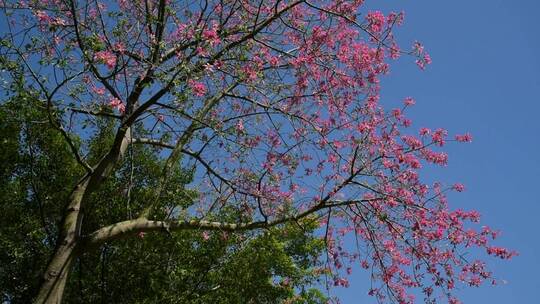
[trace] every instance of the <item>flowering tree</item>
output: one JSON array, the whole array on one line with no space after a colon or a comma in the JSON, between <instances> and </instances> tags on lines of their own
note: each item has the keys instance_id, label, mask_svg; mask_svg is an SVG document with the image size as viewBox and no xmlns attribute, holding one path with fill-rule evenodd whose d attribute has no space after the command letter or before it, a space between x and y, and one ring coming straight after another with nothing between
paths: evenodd
<instances>
[{"instance_id":1,"label":"flowering tree","mask_svg":"<svg viewBox=\"0 0 540 304\"><path fill-rule=\"evenodd\" d=\"M388 61L408 54L422 70L432 61L419 42L403 52L394 39L393 28L402 24L404 13L363 11L363 0L259 1L227 0L216 1L126 0L110 1L2 1L6 27L1 44L3 76L10 83L25 87L47 109L49 123L61 133L83 172L66 203L54 253L49 262L36 303L59 303L73 262L78 255L119 238L139 236L152 231L200 230L206 239L211 233L260 231L290 223L318 222L326 245L325 272L336 286L349 286L346 277L356 265L369 269L373 284L368 292L380 301L413 302L412 289L423 291L426 301L447 300L451 303L460 303L451 295L457 283L475 286L492 277L482 261L464 259L463 250L472 246L484 248L488 254L507 259L516 253L489 244L498 233L484 226L480 231L468 223L480 220L478 212L449 209L445 194L447 190L464 191L463 185L423 184L416 171L424 164L446 165L448 155L438 150L449 140L444 129L421 129L418 136L406 131L412 122L404 116L404 110L415 102L407 97L401 107L386 112L379 104L379 78L390 70ZM91 233L83 233L84 214L93 212L84 202L113 173L132 145L152 145L165 164L151 198L144 202L144 207L121 222L110 223ZM179 166L193 169L195 177L190 187L198 192L197 203L187 209L171 201L168 210L158 210L172 171ZM73 139L72 133L91 140L96 134L98 118L115 121L114 139L99 160L91 163L86 156L88 146ZM222 209L234 211L235 221L220 218ZM466 142L472 138L468 134L455 136L452 140ZM127 206L129 210L130 191L126 192Z\"/></svg>"}]
</instances>

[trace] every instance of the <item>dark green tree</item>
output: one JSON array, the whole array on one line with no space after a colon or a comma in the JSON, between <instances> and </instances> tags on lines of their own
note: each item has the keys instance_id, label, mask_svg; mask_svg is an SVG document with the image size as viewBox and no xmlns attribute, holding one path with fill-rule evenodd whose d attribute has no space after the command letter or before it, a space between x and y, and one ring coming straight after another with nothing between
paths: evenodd
<instances>
[{"instance_id":1,"label":"dark green tree","mask_svg":"<svg viewBox=\"0 0 540 304\"><path fill-rule=\"evenodd\" d=\"M71 303L277 303L321 303L324 298L321 293L310 287L318 277L316 273L317 257L323 248L322 241L310 235L317 226L308 219L279 228L271 228L261 233L239 233L190 231L178 231L142 233L132 238L115 240L78 256L66 288L65 301ZM2 302L29 303L38 291L41 275L56 244L56 237L61 218L62 203L66 201L77 177L82 173L60 131L51 126L46 109L28 95L19 91L19 95L0 105L0 140L2 147L0 158L0 219L4 224L0 226L0 284ZM87 208L91 209L81 230L85 234L139 213L152 194L163 164L159 157L159 150L143 145L133 145L122 162L118 164L117 173L110 176L88 199ZM194 203L198 193L185 187L191 180L192 169L176 167L172 172L157 212L163 217L174 218L178 210L187 208ZM97 158L110 143L113 125L106 120L97 120L98 135L85 143L84 139L71 137L77 145L87 145L90 159ZM233 220L234 210L223 209L220 216ZM138 132L145 132L140 125Z\"/></svg>"}]
</instances>

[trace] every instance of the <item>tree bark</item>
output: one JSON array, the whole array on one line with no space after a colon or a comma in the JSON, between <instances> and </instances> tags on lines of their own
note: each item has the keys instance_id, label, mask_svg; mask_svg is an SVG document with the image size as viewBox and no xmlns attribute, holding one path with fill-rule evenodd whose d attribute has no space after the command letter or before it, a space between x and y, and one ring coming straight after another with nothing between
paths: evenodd
<instances>
[{"instance_id":1,"label":"tree bark","mask_svg":"<svg viewBox=\"0 0 540 304\"><path fill-rule=\"evenodd\" d=\"M98 188L104 178L108 176L113 170L114 166L122 159L131 140L130 126L121 126L116 134L114 142L110 150L99 162L96 166L79 181L69 197L69 203L65 209L59 231L59 235L53 255L47 266L39 292L34 301L35 304L58 304L62 302L64 290L72 265L77 255L83 251L80 247L80 230L84 215L80 212L85 199L92 191Z\"/></svg>"},{"instance_id":2,"label":"tree bark","mask_svg":"<svg viewBox=\"0 0 540 304\"><path fill-rule=\"evenodd\" d=\"M64 215L60 229L59 236L54 253L45 271L42 284L34 303L38 304L53 303L61 303L66 283L72 264L75 259L79 236L79 230L82 220L80 209L83 197L88 187L90 176L88 175L80 181L70 195L69 204Z\"/></svg>"}]
</instances>

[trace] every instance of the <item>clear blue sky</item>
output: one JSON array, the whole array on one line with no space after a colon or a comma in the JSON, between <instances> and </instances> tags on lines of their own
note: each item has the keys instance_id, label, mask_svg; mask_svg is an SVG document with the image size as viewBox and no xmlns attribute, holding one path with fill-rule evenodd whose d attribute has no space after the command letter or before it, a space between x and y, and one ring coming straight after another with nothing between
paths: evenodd
<instances>
[{"instance_id":1,"label":"clear blue sky","mask_svg":"<svg viewBox=\"0 0 540 304\"><path fill-rule=\"evenodd\" d=\"M424 43L433 58L433 64L424 72L418 71L411 58L402 58L393 67L392 73L383 80L382 101L388 105L395 105L406 96L413 96L417 103L408 113L414 122L414 127L446 127L451 134L468 131L473 134L473 144L450 144L447 148L450 157L448 167L426 170L427 178L450 182L463 181L468 191L451 197L451 204L456 207L476 209L483 215L482 222L504 232L497 243L519 251L520 255L511 261L487 260L498 277L507 280L507 284L493 287L488 284L480 288L467 288L459 292L464 303L488 304L540 303L540 193L540 49L540 1L466 0L445 1L423 0L373 0L366 3L371 8L378 8L385 12L389 10L404 10L406 14L404 26L398 30L398 39L404 47L416 39ZM366 295L369 284L366 272L357 269L351 278L351 288L334 290L344 304L362 303L367 304L376 303L375 299Z\"/></svg>"}]
</instances>

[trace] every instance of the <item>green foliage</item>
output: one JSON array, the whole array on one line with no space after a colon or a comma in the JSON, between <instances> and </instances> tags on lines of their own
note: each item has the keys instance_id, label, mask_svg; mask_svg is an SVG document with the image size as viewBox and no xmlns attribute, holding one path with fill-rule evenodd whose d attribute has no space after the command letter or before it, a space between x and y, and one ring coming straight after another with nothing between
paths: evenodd
<instances>
[{"instance_id":1,"label":"green foliage","mask_svg":"<svg viewBox=\"0 0 540 304\"><path fill-rule=\"evenodd\" d=\"M48 126L48 119L36 101L32 102L28 96L23 95L0 106L0 141L2 145L0 156L0 213L0 249L0 281L1 301L9 300L15 303L28 303L30 298L34 295L39 283L39 277L46 265L52 248L54 247L60 213L70 191L80 173L64 140L59 133Z\"/></svg>"},{"instance_id":2,"label":"green foliage","mask_svg":"<svg viewBox=\"0 0 540 304\"><path fill-rule=\"evenodd\" d=\"M250 236L235 234L211 233L209 239L205 240L200 232L187 231L164 234L149 234L132 239L128 239L103 247L100 251L85 255L79 260L72 277L68 298L73 302L83 303L103 301L117 303L279 303L289 301L289 303L324 303L324 297L311 290L305 290L316 277L313 273L314 258L322 248L321 242L305 235L301 228L287 227L288 234L284 234L282 229L273 230L258 236Z\"/></svg>"},{"instance_id":3,"label":"green foliage","mask_svg":"<svg viewBox=\"0 0 540 304\"><path fill-rule=\"evenodd\" d=\"M115 241L78 257L66 287L65 303L74 303L325 303L325 298L318 290L310 288L318 278L315 271L323 245L321 239L312 236L317 224L306 219L299 223L291 223L258 233L228 234L220 232L182 231L167 233L153 233ZM60 132L50 126L43 104L23 94L0 105L0 142L3 148L0 157L0 230L0 302L28 303L37 292L41 275L54 248L62 209L72 188L84 172L74 159L69 148ZM149 202L153 190L157 185L163 164L159 157L159 151L142 145L133 145L116 172L88 197L85 205L83 235L102 227L137 216ZM186 209L196 201L197 193L187 188L194 173L185 168L174 168L156 211L162 217L174 218L180 209ZM93 123L98 133L91 140L77 139L90 163L95 163L111 145L116 124L97 118ZM221 219L235 220L235 211L223 209ZM143 126L138 126L137 133L144 133Z\"/></svg>"}]
</instances>

